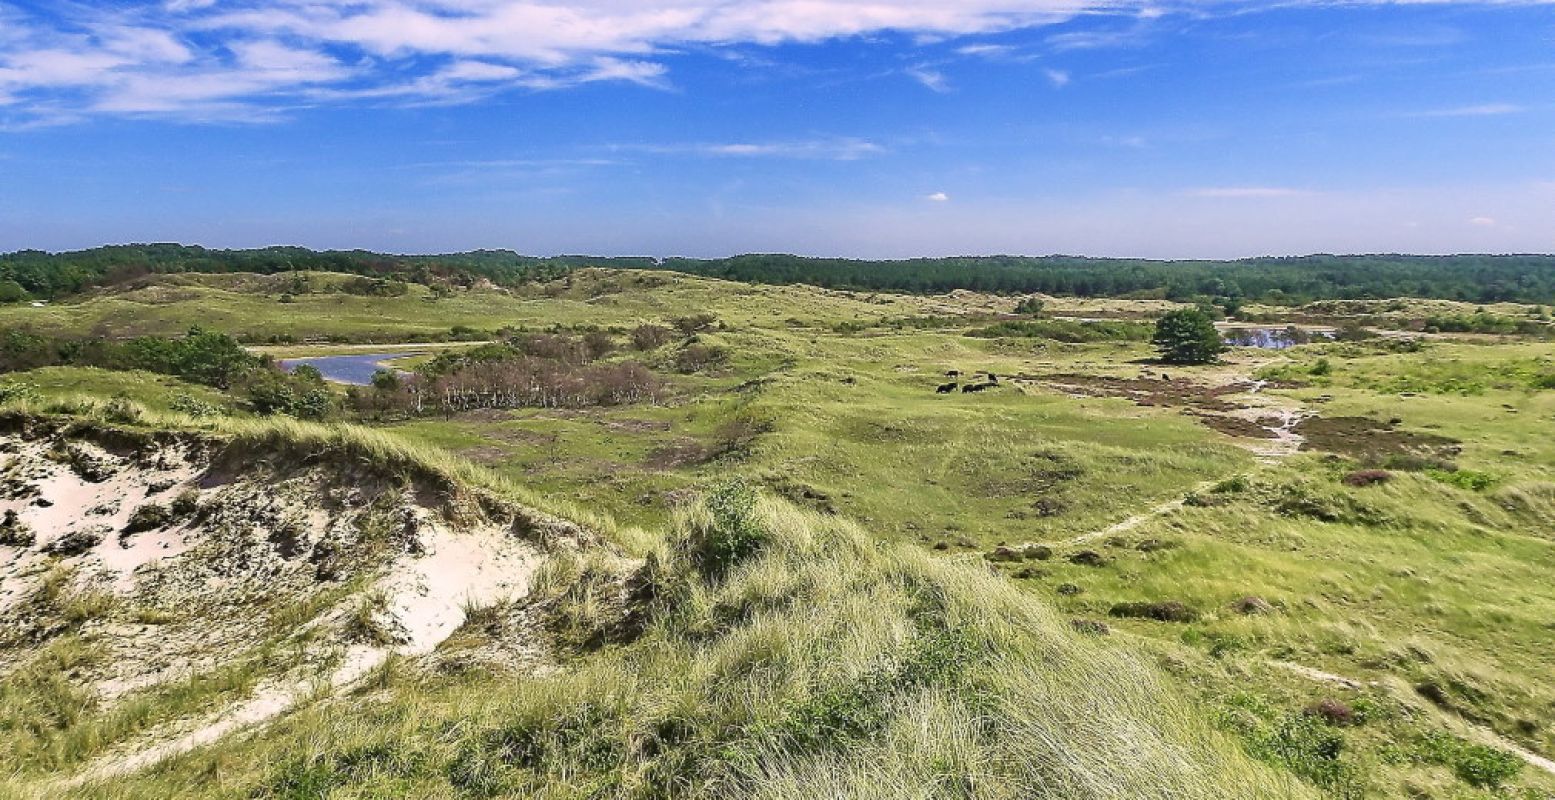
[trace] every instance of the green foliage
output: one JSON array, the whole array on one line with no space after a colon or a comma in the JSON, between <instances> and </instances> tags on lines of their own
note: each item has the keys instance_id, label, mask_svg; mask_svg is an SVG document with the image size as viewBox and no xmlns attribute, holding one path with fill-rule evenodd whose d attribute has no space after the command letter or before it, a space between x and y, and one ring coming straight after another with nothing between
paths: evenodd
<instances>
[{"instance_id":1,"label":"green foliage","mask_svg":"<svg viewBox=\"0 0 1555 800\"><path fill-rule=\"evenodd\" d=\"M1232 697L1219 713L1222 724L1239 735L1251 754L1260 759L1284 767L1324 790L1327 796L1341 800L1359 800L1366 795L1366 776L1359 766L1343 759L1346 741L1343 733L1328 725L1318 716L1299 711L1282 712L1259 698L1246 694L1240 694Z\"/></svg>"},{"instance_id":2,"label":"green foliage","mask_svg":"<svg viewBox=\"0 0 1555 800\"><path fill-rule=\"evenodd\" d=\"M27 290L14 280L4 279L0 281L0 304L9 304L23 302L32 299Z\"/></svg>"},{"instance_id":3,"label":"green foliage","mask_svg":"<svg viewBox=\"0 0 1555 800\"><path fill-rule=\"evenodd\" d=\"M1038 321L1005 321L968 331L966 336L978 338L1042 338L1071 343L1080 343L1106 341L1143 341L1150 337L1150 327L1138 323L1105 321L1042 320Z\"/></svg>"},{"instance_id":4,"label":"green foliage","mask_svg":"<svg viewBox=\"0 0 1555 800\"><path fill-rule=\"evenodd\" d=\"M320 420L326 418L334 407L334 396L324 384L316 369L306 373L300 368L291 375L275 370L256 371L245 384L245 394L254 411L261 414L283 414L303 420Z\"/></svg>"},{"instance_id":5,"label":"green foliage","mask_svg":"<svg viewBox=\"0 0 1555 800\"><path fill-rule=\"evenodd\" d=\"M187 394L178 394L169 403L170 409L198 419L220 416L223 412L222 408L216 404L205 401Z\"/></svg>"},{"instance_id":6,"label":"green foliage","mask_svg":"<svg viewBox=\"0 0 1555 800\"><path fill-rule=\"evenodd\" d=\"M182 338L138 337L123 342L100 338L80 339L52 339L15 328L0 333L0 370L25 370L58 365L78 365L120 370L142 370L175 376L188 381L224 388L260 366L261 360L250 354L230 336L194 327Z\"/></svg>"},{"instance_id":7,"label":"green foliage","mask_svg":"<svg viewBox=\"0 0 1555 800\"><path fill-rule=\"evenodd\" d=\"M1449 470L1433 468L1426 470L1426 474L1433 479L1463 489L1476 492L1483 492L1495 484L1496 480L1495 476L1486 473L1463 469Z\"/></svg>"},{"instance_id":8,"label":"green foliage","mask_svg":"<svg viewBox=\"0 0 1555 800\"><path fill-rule=\"evenodd\" d=\"M1043 313L1045 306L1045 301L1039 297L1032 296L1024 298L1017 303L1015 307L1014 312L1018 314L1024 314L1033 317L1040 317Z\"/></svg>"},{"instance_id":9,"label":"green foliage","mask_svg":"<svg viewBox=\"0 0 1555 800\"><path fill-rule=\"evenodd\" d=\"M15 381L8 381L0 384L0 403L8 403L16 401L24 401L34 399L38 396L37 388L33 384Z\"/></svg>"},{"instance_id":10,"label":"green foliage","mask_svg":"<svg viewBox=\"0 0 1555 800\"><path fill-rule=\"evenodd\" d=\"M680 544L705 575L718 576L725 574L732 567L757 553L768 540L756 517L757 496L754 489L743 480L736 478L719 483L709 489L703 504L707 518L702 525L691 528L690 535Z\"/></svg>"},{"instance_id":11,"label":"green foliage","mask_svg":"<svg viewBox=\"0 0 1555 800\"><path fill-rule=\"evenodd\" d=\"M1237 297L1277 305L1298 305L1314 300L1411 296L1483 302L1549 302L1555 295L1555 256L1318 256L1248 259L1236 261L1157 261L1060 256L1040 257L991 256L887 261L866 261L762 254L711 260L667 258L660 268L747 282L810 285L861 290L943 293L958 289L1008 293L1034 293L1089 297L1151 296L1179 300Z\"/></svg>"},{"instance_id":12,"label":"green foliage","mask_svg":"<svg viewBox=\"0 0 1555 800\"><path fill-rule=\"evenodd\" d=\"M1157 321L1152 340L1163 362L1171 364L1193 365L1210 363L1218 359L1225 346L1209 315L1197 309L1180 309L1166 313Z\"/></svg>"},{"instance_id":13,"label":"green foliage","mask_svg":"<svg viewBox=\"0 0 1555 800\"><path fill-rule=\"evenodd\" d=\"M1425 735L1416 748L1417 756L1426 762L1449 767L1460 780L1477 788L1498 789L1521 773L1525 765L1522 759L1511 753L1482 745L1471 743L1442 732L1433 731Z\"/></svg>"}]
</instances>

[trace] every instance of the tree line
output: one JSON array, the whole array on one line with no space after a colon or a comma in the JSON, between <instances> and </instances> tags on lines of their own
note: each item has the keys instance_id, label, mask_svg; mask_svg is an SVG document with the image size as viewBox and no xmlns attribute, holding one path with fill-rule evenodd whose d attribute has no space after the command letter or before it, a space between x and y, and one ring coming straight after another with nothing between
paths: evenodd
<instances>
[{"instance_id":1,"label":"tree line","mask_svg":"<svg viewBox=\"0 0 1555 800\"><path fill-rule=\"evenodd\" d=\"M439 255L394 255L361 251L314 251L293 246L227 251L172 244L113 246L59 253L29 250L0 255L0 302L57 297L95 286L109 285L150 274L179 273L326 271L429 284L490 282L504 286L556 279L582 267L661 269L754 283L805 284L837 289L938 294L958 289L1003 293L1241 301L1294 305L1321 300L1351 300L1414 297L1475 302L1555 303L1555 255L1323 255L1257 258L1232 261L1112 259L1065 256L983 256L886 261L804 257L780 254L756 254L717 259L571 256L532 257L501 249Z\"/></svg>"}]
</instances>

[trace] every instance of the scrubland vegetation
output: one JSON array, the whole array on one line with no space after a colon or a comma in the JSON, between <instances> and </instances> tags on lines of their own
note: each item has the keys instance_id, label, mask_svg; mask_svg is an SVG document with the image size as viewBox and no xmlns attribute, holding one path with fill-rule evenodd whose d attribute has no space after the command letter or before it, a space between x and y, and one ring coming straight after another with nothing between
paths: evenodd
<instances>
[{"instance_id":1,"label":"scrubland vegetation","mask_svg":"<svg viewBox=\"0 0 1555 800\"><path fill-rule=\"evenodd\" d=\"M572 520L598 535L592 546L551 551L528 597L468 610L464 627L431 657L392 660L367 681L300 705L252 736L233 735L124 778L65 785L93 756L134 745L124 706L77 697L65 676L100 659L105 628L67 620L128 619L142 610L59 593L60 632L23 665L0 667L0 732L17 752L83 748L21 765L7 790L109 797L623 796L1550 798L1555 732L1555 440L1555 355L1538 307L1402 299L1287 306L1247 303L1232 317L1300 331L1285 350L1212 347L1204 331L1224 309L1161 301L988 295L896 295L728 282L660 272L577 270L516 287L374 289L351 275L270 275L180 275L145 278L40 307L0 309L8 367L0 392L10 415L137 431L201 431L259 453L347 453L339 462L426 474ZM343 387L279 372L264 359L346 351L323 341L424 342L365 387ZM449 655L501 642L522 628L543 639L548 667L450 666ZM146 719L167 720L251 689L234 677L194 696L148 694ZM1172 364L1156 321L1173 310L1198 358ZM1343 274L1296 262L1281 267L1315 286ZM172 496L136 519L151 527L177 518ZM360 638L372 640L373 606L357 604ZM284 342L253 355L237 343Z\"/></svg>"}]
</instances>

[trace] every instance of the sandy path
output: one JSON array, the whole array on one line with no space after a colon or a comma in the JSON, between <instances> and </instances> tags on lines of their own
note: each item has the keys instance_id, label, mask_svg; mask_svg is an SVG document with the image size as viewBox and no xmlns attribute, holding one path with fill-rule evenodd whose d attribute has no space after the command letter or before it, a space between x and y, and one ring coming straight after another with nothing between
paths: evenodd
<instances>
[{"instance_id":1,"label":"sandy path","mask_svg":"<svg viewBox=\"0 0 1555 800\"><path fill-rule=\"evenodd\" d=\"M1555 761L1526 749L1500 735L1490 728L1475 724L1461 718L1455 718L1466 727L1481 744L1498 749L1516 756L1534 768L1555 775ZM1317 682L1335 685L1350 689L1360 689L1366 686L1383 687L1381 682L1363 682L1356 679L1298 664L1280 661L1270 661L1271 665Z\"/></svg>"}]
</instances>

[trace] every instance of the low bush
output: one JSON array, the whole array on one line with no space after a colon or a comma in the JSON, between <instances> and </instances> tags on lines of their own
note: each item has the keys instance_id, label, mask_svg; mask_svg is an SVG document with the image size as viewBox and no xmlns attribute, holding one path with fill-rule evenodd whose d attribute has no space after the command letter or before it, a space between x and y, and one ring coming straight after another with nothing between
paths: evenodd
<instances>
[{"instance_id":1,"label":"low bush","mask_svg":"<svg viewBox=\"0 0 1555 800\"><path fill-rule=\"evenodd\" d=\"M1427 469L1426 474L1433 479L1468 491L1481 492L1486 490L1495 484L1497 478L1487 473L1459 469L1451 471L1439 469Z\"/></svg>"},{"instance_id":2,"label":"low bush","mask_svg":"<svg viewBox=\"0 0 1555 800\"><path fill-rule=\"evenodd\" d=\"M1163 622L1185 623L1197 620L1199 613L1181 601L1156 601L1154 602L1128 602L1114 604L1109 610L1109 615L1115 617L1150 619Z\"/></svg>"},{"instance_id":3,"label":"low bush","mask_svg":"<svg viewBox=\"0 0 1555 800\"><path fill-rule=\"evenodd\" d=\"M1393 478L1392 474L1386 470L1374 469L1365 469L1351 472L1345 475L1341 480L1345 485L1355 487L1368 487L1388 482Z\"/></svg>"}]
</instances>

